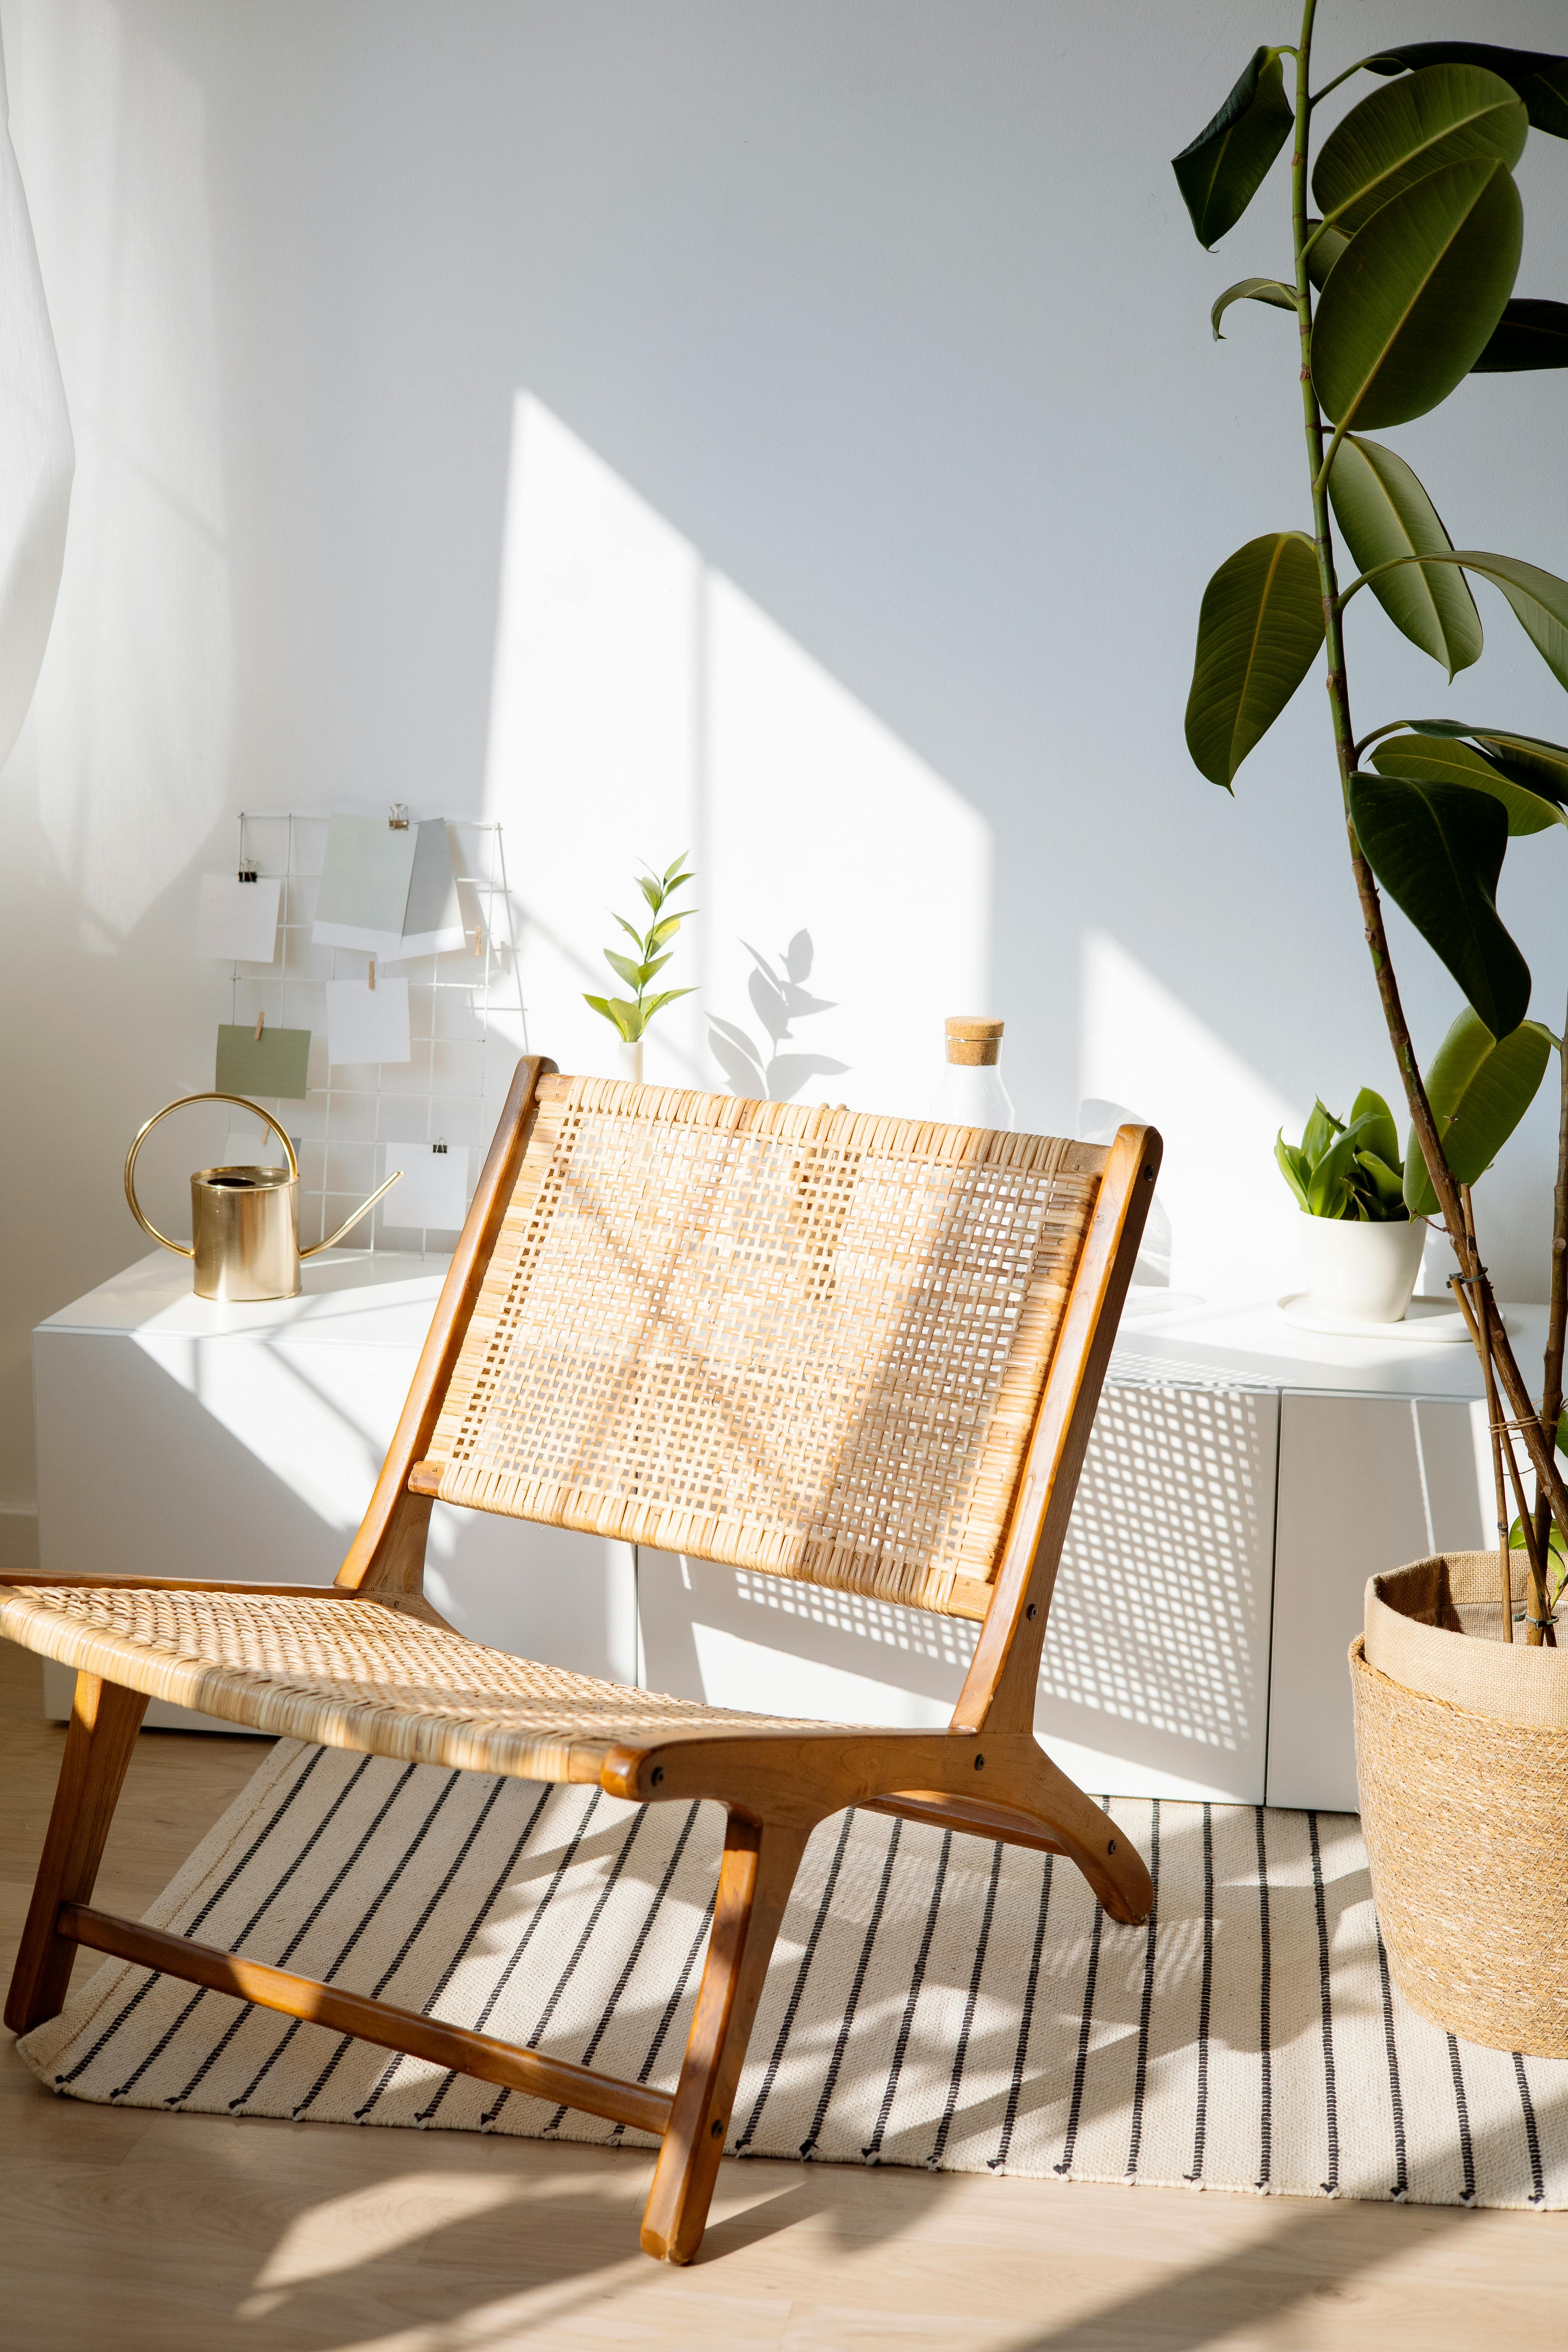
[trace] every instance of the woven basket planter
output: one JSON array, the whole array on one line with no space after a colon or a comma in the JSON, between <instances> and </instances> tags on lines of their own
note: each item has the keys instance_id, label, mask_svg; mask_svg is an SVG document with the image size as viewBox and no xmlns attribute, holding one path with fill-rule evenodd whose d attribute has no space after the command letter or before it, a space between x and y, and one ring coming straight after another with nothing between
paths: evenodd
<instances>
[{"instance_id":1,"label":"woven basket planter","mask_svg":"<svg viewBox=\"0 0 1568 2352\"><path fill-rule=\"evenodd\" d=\"M1454 2034L1486 2046L1540 2056L1568 2057L1568 1653L1502 1642L1496 1551L1439 1555L1369 1580L1364 1633L1350 1651L1362 1815L1376 1908L1394 1979L1415 2008Z\"/></svg>"}]
</instances>

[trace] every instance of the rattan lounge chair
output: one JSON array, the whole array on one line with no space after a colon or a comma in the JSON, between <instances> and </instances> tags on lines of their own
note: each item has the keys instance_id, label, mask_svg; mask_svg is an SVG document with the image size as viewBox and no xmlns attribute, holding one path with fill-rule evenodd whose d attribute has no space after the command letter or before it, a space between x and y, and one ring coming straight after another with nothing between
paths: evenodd
<instances>
[{"instance_id":1,"label":"rattan lounge chair","mask_svg":"<svg viewBox=\"0 0 1568 2352\"><path fill-rule=\"evenodd\" d=\"M81 1945L661 2137L641 2242L652 2255L688 2262L700 2245L759 1994L805 1840L816 1823L851 1803L1069 1856L1114 1920L1143 1921L1152 1898L1142 1859L1038 1748L1031 1730L1041 1640L1075 1487L1161 1155L1153 1130L1124 1126L1110 1147L563 1076L536 1058L521 1064L373 1500L334 1588L121 1579L0 1580L0 1632L79 1671L59 1785L5 2015L19 2032L58 2012ZM590 1783L633 1801L716 1800L728 1812L710 1947L677 2086L667 2095L92 1909L89 1898L144 1706L154 1695L280 1736L488 1774ZM856 1728L730 1713L514 1659L459 1635L421 1595L426 1528L435 1497L977 1620L974 1660L946 1731Z\"/></svg>"}]
</instances>

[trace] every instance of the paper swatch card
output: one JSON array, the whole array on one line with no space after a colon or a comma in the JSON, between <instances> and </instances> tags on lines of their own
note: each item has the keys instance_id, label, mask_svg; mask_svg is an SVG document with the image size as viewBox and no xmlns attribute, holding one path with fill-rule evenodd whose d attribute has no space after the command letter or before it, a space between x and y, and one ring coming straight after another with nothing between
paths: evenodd
<instances>
[{"instance_id":1,"label":"paper swatch card","mask_svg":"<svg viewBox=\"0 0 1568 2352\"><path fill-rule=\"evenodd\" d=\"M196 951L199 957L270 965L275 958L281 885L278 877L242 882L235 873L202 875L198 902Z\"/></svg>"},{"instance_id":2,"label":"paper swatch card","mask_svg":"<svg viewBox=\"0 0 1568 2352\"><path fill-rule=\"evenodd\" d=\"M312 936L315 944L353 949L392 961L461 949L465 937L445 824L439 819L395 829L378 817L335 814L330 820Z\"/></svg>"},{"instance_id":3,"label":"paper swatch card","mask_svg":"<svg viewBox=\"0 0 1568 2352\"><path fill-rule=\"evenodd\" d=\"M364 978L326 983L328 1053L332 1065L406 1063L412 1058L408 980L378 975L374 990Z\"/></svg>"},{"instance_id":4,"label":"paper swatch card","mask_svg":"<svg viewBox=\"0 0 1568 2352\"><path fill-rule=\"evenodd\" d=\"M425 1143L391 1143L387 1144L384 1174L402 1169L403 1180L385 1198L383 1206L384 1222L391 1225L456 1230L462 1226L467 1212L468 1150L465 1146L438 1150Z\"/></svg>"},{"instance_id":5,"label":"paper swatch card","mask_svg":"<svg viewBox=\"0 0 1568 2352\"><path fill-rule=\"evenodd\" d=\"M460 950L466 940L446 824L441 820L421 822L415 830L417 839L399 951L405 958Z\"/></svg>"},{"instance_id":6,"label":"paper swatch card","mask_svg":"<svg viewBox=\"0 0 1568 2352\"><path fill-rule=\"evenodd\" d=\"M215 1085L216 1090L245 1096L303 1100L307 1094L310 1030L265 1027L258 1040L253 1024L220 1025L218 1030Z\"/></svg>"}]
</instances>

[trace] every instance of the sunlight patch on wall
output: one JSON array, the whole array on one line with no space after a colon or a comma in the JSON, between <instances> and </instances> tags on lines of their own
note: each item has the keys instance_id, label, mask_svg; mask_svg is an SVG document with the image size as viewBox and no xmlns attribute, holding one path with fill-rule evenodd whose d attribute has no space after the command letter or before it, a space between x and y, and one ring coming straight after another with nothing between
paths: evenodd
<instances>
[{"instance_id":1,"label":"sunlight patch on wall","mask_svg":"<svg viewBox=\"0 0 1568 2352\"><path fill-rule=\"evenodd\" d=\"M1082 942L1079 1097L1113 1100L1160 1128L1166 1147L1158 1193L1171 1222L1170 1287L1216 1302L1271 1298L1301 1286L1300 1215L1273 1160L1277 1131L1299 1138L1305 1114L1261 1078L1113 938L1090 931Z\"/></svg>"},{"instance_id":2,"label":"sunlight patch on wall","mask_svg":"<svg viewBox=\"0 0 1568 2352\"><path fill-rule=\"evenodd\" d=\"M46 165L30 175L40 253L60 263L47 287L79 452L77 477L57 619L27 729L41 782L39 821L82 912L82 945L110 953L182 871L223 806L230 744L234 666L222 478L205 100L199 89L135 23L104 0L13 0L5 16L13 111Z\"/></svg>"},{"instance_id":3,"label":"sunlight patch on wall","mask_svg":"<svg viewBox=\"0 0 1568 2352\"><path fill-rule=\"evenodd\" d=\"M710 1049L710 1013L752 1037L763 1061L797 1054L844 1070L787 1068L793 1097L921 1112L941 1078L942 1016L985 1004L992 854L988 828L966 803L531 394L515 401L485 808L507 826L509 869L526 919L523 977L532 1045L565 1067L616 1074L620 1063L614 1033L582 1003L583 992L621 992L602 961L615 911L636 914L633 866L691 852L698 914L658 983L699 991L661 1015L650 1034L645 1075L653 1081L722 1088L730 1082ZM790 944L807 963L810 1006L783 1040L752 949L782 978Z\"/></svg>"}]
</instances>

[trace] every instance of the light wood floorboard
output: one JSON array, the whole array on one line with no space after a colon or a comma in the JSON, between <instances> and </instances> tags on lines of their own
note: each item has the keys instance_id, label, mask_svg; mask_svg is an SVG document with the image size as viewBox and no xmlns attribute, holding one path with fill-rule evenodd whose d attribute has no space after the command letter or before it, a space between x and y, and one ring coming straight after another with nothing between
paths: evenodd
<instances>
[{"instance_id":1,"label":"light wood floorboard","mask_svg":"<svg viewBox=\"0 0 1568 2352\"><path fill-rule=\"evenodd\" d=\"M636 2250L648 2158L488 2137L114 2111L51 2097L25 2069L0 2037L0 2340L10 2352L75 2352L89 2342L134 2352L568 2352L742 2346L753 2352L1181 2352L1218 2345L1235 2352L1466 2352L1500 2343L1522 2352L1568 2342L1568 2214L1483 2213L755 2162L725 2166L701 2261L683 2273L655 2267ZM100 1883L105 1906L138 1915L260 1761L258 1742L174 1733L142 1734ZM0 1958L7 1972L64 1742L42 1719L39 1663L0 1642Z\"/></svg>"}]
</instances>

